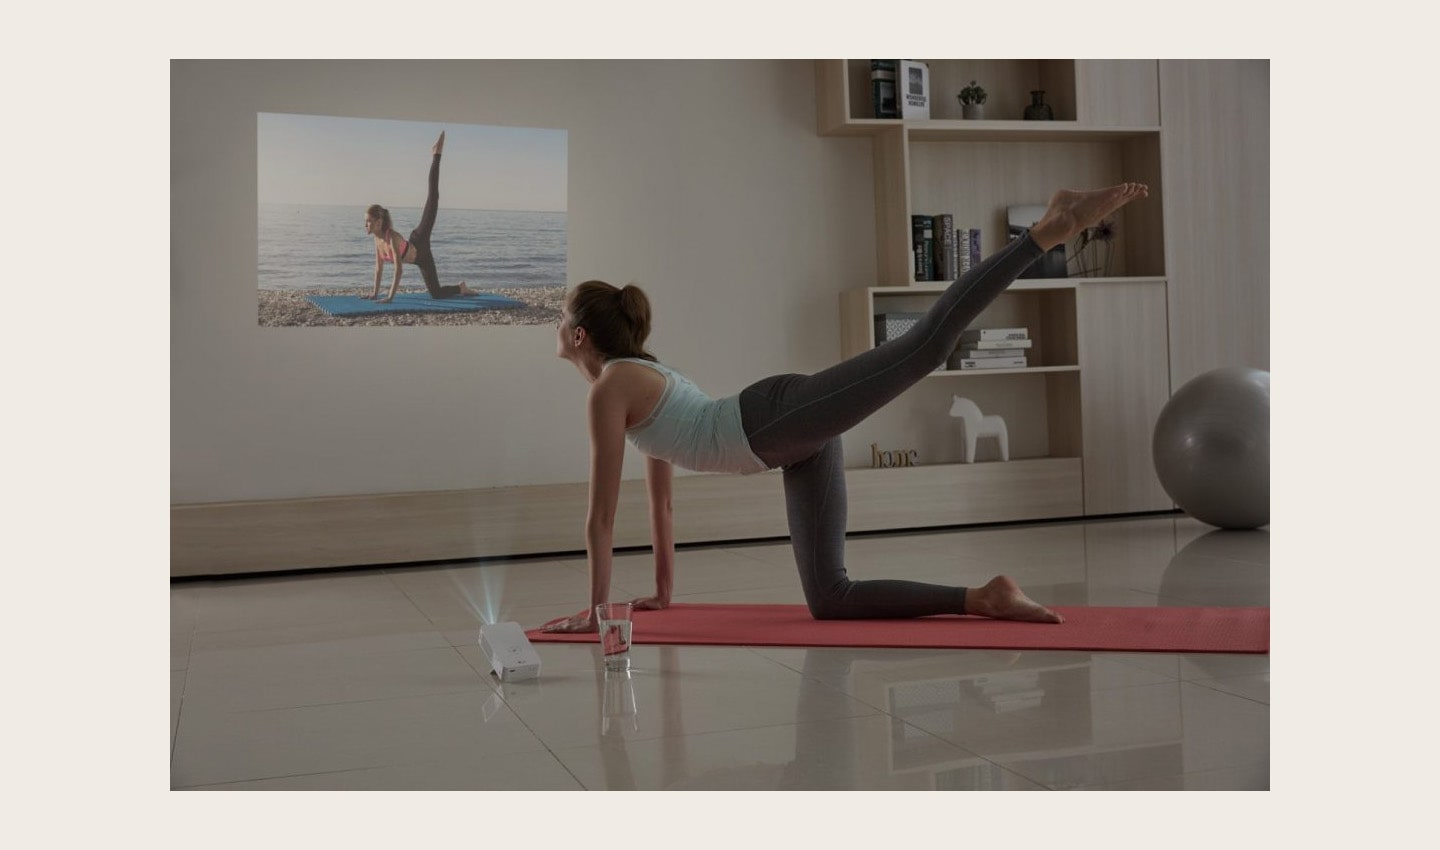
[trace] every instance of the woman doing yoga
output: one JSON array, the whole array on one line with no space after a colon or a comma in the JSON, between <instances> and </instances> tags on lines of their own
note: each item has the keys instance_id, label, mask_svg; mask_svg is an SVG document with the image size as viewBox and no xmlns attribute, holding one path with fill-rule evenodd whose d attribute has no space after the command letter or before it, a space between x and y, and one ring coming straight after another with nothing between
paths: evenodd
<instances>
[{"instance_id":1,"label":"woman doing yoga","mask_svg":"<svg viewBox=\"0 0 1440 850\"><path fill-rule=\"evenodd\" d=\"M658 363L643 347L650 327L648 300L636 286L617 288L596 280L579 285L568 295L558 327L557 356L572 362L590 383L588 415L592 451L586 536L592 606L575 615L548 621L542 629L552 632L594 632L593 605L608 601L612 564L613 530L626 437L647 456L647 481L656 564L656 595L633 601L638 609L668 607L673 587L674 552L670 508L672 462L688 469L747 474L782 467L791 542L808 608L815 619L910 618L940 614L969 614L994 618L1059 623L1062 617L1025 596L1011 579L1002 575L975 589L897 580L850 580L843 557L847 505L840 436L939 367L956 348L962 331L1035 260L1127 203L1148 196L1145 184L1126 183L1093 192L1057 191L1042 218L1029 231L952 283L911 331L814 375L776 375L753 384L735 396L712 401L684 376Z\"/></svg>"},{"instance_id":2,"label":"woman doing yoga","mask_svg":"<svg viewBox=\"0 0 1440 850\"><path fill-rule=\"evenodd\" d=\"M364 220L365 230L375 241L375 260L373 289L370 295L361 297L367 300L374 299L381 303L388 303L395 297L402 277L403 264L408 263L418 266L431 299L443 299L472 293L463 281L456 286L441 286L430 244L430 237L438 211L438 190L439 168L445 135L443 131L432 147L432 161L429 173L427 197L420 222L407 241L394 231L389 210L377 204L368 207ZM378 297L385 262L394 262L394 274L388 294L383 298Z\"/></svg>"}]
</instances>

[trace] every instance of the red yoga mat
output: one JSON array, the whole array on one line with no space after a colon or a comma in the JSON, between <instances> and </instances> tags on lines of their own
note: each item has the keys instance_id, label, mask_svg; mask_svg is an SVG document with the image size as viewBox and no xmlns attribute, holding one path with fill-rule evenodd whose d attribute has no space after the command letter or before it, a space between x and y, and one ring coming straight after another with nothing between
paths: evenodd
<instances>
[{"instance_id":1,"label":"red yoga mat","mask_svg":"<svg viewBox=\"0 0 1440 850\"><path fill-rule=\"evenodd\" d=\"M634 612L633 644L911 648L1067 650L1133 652L1222 653L1269 653L1269 607L1051 607L1067 620L1062 624L1029 623L950 615L901 620L814 620L802 605L713 604L674 604L663 610ZM525 633L532 642L596 643L597 634L555 634L532 630Z\"/></svg>"}]
</instances>

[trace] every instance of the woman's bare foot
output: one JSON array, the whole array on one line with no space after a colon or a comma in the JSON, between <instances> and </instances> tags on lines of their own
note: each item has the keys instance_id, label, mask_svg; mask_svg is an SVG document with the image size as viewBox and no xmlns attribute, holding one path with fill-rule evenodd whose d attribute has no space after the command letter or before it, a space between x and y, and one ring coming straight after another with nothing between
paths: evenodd
<instances>
[{"instance_id":1,"label":"woman's bare foot","mask_svg":"<svg viewBox=\"0 0 1440 850\"><path fill-rule=\"evenodd\" d=\"M1044 215L1029 231L1040 248L1046 251L1075 237L1085 228L1093 226L1125 204L1148 196L1148 185L1141 183L1125 183L1101 189L1081 192L1061 189L1054 194Z\"/></svg>"},{"instance_id":2,"label":"woman's bare foot","mask_svg":"<svg viewBox=\"0 0 1440 850\"><path fill-rule=\"evenodd\" d=\"M443 150L445 137L445 133L443 130L432 148L432 155L440 155Z\"/></svg>"},{"instance_id":3,"label":"woman's bare foot","mask_svg":"<svg viewBox=\"0 0 1440 850\"><path fill-rule=\"evenodd\" d=\"M1019 588L1013 580L1006 576L997 576L982 587L967 590L965 598L965 613L997 619L1052 623L1064 623L1063 617L1027 597Z\"/></svg>"},{"instance_id":4,"label":"woman's bare foot","mask_svg":"<svg viewBox=\"0 0 1440 850\"><path fill-rule=\"evenodd\" d=\"M462 296L466 296L474 294L474 290L470 289L464 281L460 281L458 285L459 287L459 291Z\"/></svg>"}]
</instances>

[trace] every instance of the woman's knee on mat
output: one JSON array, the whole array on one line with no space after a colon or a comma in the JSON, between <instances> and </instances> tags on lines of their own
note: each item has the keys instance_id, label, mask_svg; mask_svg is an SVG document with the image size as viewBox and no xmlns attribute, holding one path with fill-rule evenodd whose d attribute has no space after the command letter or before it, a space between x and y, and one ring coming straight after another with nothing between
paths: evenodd
<instances>
[{"instance_id":1,"label":"woman's knee on mat","mask_svg":"<svg viewBox=\"0 0 1440 850\"><path fill-rule=\"evenodd\" d=\"M807 607L813 619L820 620L831 620L856 618L853 608L847 601L848 589L853 582L845 578L842 582L838 582L826 589L806 593Z\"/></svg>"}]
</instances>

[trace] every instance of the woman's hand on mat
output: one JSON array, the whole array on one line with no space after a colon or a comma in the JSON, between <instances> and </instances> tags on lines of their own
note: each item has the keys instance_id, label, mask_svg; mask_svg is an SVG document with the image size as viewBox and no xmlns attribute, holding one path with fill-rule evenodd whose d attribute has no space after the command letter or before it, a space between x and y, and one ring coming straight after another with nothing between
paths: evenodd
<instances>
[{"instance_id":1,"label":"woman's hand on mat","mask_svg":"<svg viewBox=\"0 0 1440 850\"><path fill-rule=\"evenodd\" d=\"M593 622L592 612L588 609L572 616L559 618L547 622L540 628L543 632L566 633L575 633L598 632L597 625Z\"/></svg>"},{"instance_id":2,"label":"woman's hand on mat","mask_svg":"<svg viewBox=\"0 0 1440 850\"><path fill-rule=\"evenodd\" d=\"M660 610L669 606L669 599L656 596L652 597L638 598L631 601L632 606L636 610Z\"/></svg>"}]
</instances>

